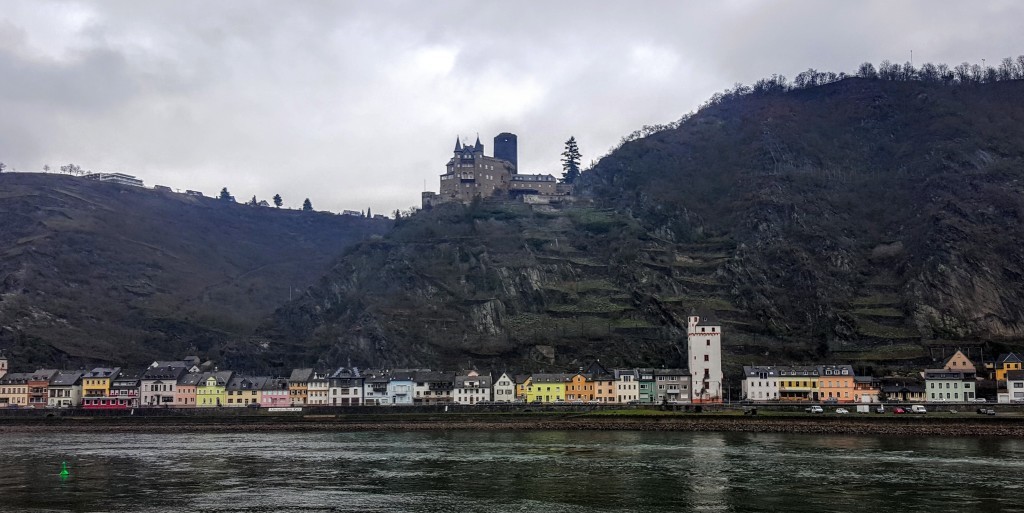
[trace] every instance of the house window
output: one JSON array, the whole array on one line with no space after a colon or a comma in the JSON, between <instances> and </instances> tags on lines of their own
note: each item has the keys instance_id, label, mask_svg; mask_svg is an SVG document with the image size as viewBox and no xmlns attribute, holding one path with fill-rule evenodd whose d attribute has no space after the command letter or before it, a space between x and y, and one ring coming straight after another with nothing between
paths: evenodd
<instances>
[{"instance_id":1,"label":"house window","mask_svg":"<svg viewBox=\"0 0 1024 513\"><path fill-rule=\"evenodd\" d=\"M706 342L706 346L710 347L711 343L711 341L709 338Z\"/></svg>"},{"instance_id":2,"label":"house window","mask_svg":"<svg viewBox=\"0 0 1024 513\"><path fill-rule=\"evenodd\" d=\"M709 361L709 355L704 355L704 361Z\"/></svg>"}]
</instances>

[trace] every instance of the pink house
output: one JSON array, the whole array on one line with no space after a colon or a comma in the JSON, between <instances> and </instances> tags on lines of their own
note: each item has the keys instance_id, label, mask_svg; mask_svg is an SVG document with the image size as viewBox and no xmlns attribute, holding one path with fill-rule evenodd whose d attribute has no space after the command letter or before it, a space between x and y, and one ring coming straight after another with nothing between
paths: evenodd
<instances>
[{"instance_id":1,"label":"pink house","mask_svg":"<svg viewBox=\"0 0 1024 513\"><path fill-rule=\"evenodd\" d=\"M196 407L197 384L203 379L203 373L189 373L182 376L178 382L174 392L174 400L173 405L178 408L189 407Z\"/></svg>"},{"instance_id":2,"label":"pink house","mask_svg":"<svg viewBox=\"0 0 1024 513\"><path fill-rule=\"evenodd\" d=\"M261 391L260 398L260 403L261 407L291 407L291 401L288 386L288 380L281 378L272 378L267 380Z\"/></svg>"}]
</instances>

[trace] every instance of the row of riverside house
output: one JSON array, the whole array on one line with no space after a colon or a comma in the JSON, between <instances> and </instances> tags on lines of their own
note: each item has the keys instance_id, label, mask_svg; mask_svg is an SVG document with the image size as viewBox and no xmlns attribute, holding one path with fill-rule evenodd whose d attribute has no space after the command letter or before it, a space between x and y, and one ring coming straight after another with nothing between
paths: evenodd
<instances>
[{"instance_id":1,"label":"row of riverside house","mask_svg":"<svg viewBox=\"0 0 1024 513\"><path fill-rule=\"evenodd\" d=\"M1000 403L1024 403L1024 371L1022 367L1022 358L1014 353L1002 354L995 361L979 365L958 349L946 360L941 368L924 368L915 379L898 378L879 379L869 376L857 376L851 365L775 366L747 366L743 367L742 398L751 402L807 402L874 403L883 401L943 403L965 403L982 401L977 392L979 382L983 380L982 371L988 370L997 387L997 398Z\"/></svg>"},{"instance_id":2,"label":"row of riverside house","mask_svg":"<svg viewBox=\"0 0 1024 513\"><path fill-rule=\"evenodd\" d=\"M575 373L503 374L492 376L472 371L458 373L432 371L428 369L360 370L343 368L330 372L318 372L311 368L295 369L287 379L262 376L244 376L231 371L201 372L196 365L186 361L157 361L138 376L129 376L119 368L97 368L90 371L64 371L41 369L31 373L9 373L0 379L0 408L50 408L121 409L155 407L192 408L225 407L261 407L474 404L507 403L675 404L691 402L691 377L687 371L679 369L606 369L596 362L585 371Z\"/></svg>"},{"instance_id":3,"label":"row of riverside house","mask_svg":"<svg viewBox=\"0 0 1024 513\"><path fill-rule=\"evenodd\" d=\"M6 373L6 358L0 360L0 407L82 407L88 409L123 409L143 407L282 407L305 406L406 405L506 403L680 404L721 402L723 397L721 362L721 326L706 316L692 314L688 320L688 369L654 369L648 368L606 369L599 362L573 373L517 374L506 372L494 376L473 371L441 372L424 369L359 370L354 368L342 368L329 372L307 368L294 370L288 378L243 375L229 370L201 371L198 358L190 357L180 361L155 361L139 375L130 375L117 367L78 371L38 370L32 373Z\"/></svg>"}]
</instances>

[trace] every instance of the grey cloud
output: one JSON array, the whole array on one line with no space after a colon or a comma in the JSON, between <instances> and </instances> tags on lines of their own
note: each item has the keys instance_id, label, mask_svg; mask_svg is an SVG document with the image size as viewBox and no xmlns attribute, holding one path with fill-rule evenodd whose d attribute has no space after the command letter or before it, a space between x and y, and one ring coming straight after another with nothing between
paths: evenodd
<instances>
[{"instance_id":1,"label":"grey cloud","mask_svg":"<svg viewBox=\"0 0 1024 513\"><path fill-rule=\"evenodd\" d=\"M268 198L278 192L295 208L308 196L318 208L390 211L416 204L424 184L434 190L455 136L480 137L488 147L494 134L507 130L519 133L521 162L528 171L558 173L562 142L574 134L587 161L598 156L639 125L670 121L695 108L713 92L777 72L792 77L808 67L849 72L862 60L906 60L911 49L923 60L954 62L1016 55L1024 45L1017 24L1024 7L1015 2L819 2L815 1L729 2L318 2L118 2L12 4L0 17L0 107L9 121L0 125L0 159L26 170L73 160L87 168L132 172L152 183L214 192L227 185L236 196Z\"/></svg>"}]
</instances>

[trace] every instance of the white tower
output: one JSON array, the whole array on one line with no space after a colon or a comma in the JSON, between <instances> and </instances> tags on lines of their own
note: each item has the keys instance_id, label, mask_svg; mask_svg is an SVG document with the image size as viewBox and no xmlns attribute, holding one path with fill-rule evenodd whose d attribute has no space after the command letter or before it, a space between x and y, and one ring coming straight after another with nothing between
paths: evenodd
<instances>
[{"instance_id":1,"label":"white tower","mask_svg":"<svg viewBox=\"0 0 1024 513\"><path fill-rule=\"evenodd\" d=\"M691 375L691 395L693 403L722 402L723 392L723 379L721 363L721 326L707 317L692 313L688 319L688 335L687 339L689 371Z\"/></svg>"}]
</instances>

